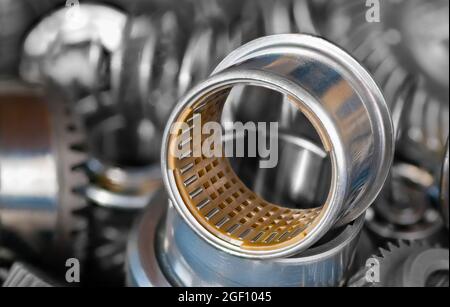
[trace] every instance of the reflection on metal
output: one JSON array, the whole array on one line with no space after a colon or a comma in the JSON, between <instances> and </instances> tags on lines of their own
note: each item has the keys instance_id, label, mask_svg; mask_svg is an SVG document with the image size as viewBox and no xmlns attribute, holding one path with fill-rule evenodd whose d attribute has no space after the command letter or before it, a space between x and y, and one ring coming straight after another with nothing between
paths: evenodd
<instances>
[{"instance_id":1,"label":"reflection on metal","mask_svg":"<svg viewBox=\"0 0 450 307\"><path fill-rule=\"evenodd\" d=\"M356 245L363 222L363 216L353 223L338 230L333 231L313 248L300 255L289 258L282 258L270 260L252 260L231 255L220 250L207 243L191 229L171 206L167 207L167 197L166 193L160 193L150 205L132 236L129 244L127 265L128 285L133 286L271 286L342 286L346 277L346 273L352 261Z\"/></svg>"},{"instance_id":2,"label":"reflection on metal","mask_svg":"<svg viewBox=\"0 0 450 307\"><path fill-rule=\"evenodd\" d=\"M347 54L337 47L321 39L304 35L281 35L266 37L252 42L231 53L216 69L212 76L184 97L176 107L168 122L163 143L163 175L170 198L174 206L189 225L202 237L215 246L235 255L257 258L271 258L295 254L314 244L337 222L343 225L354 220L363 213L376 197L386 179L393 157L394 138L392 124L388 110L381 93L367 72ZM202 121L219 121L224 103L233 85L250 85L269 88L282 94L305 115L314 127L331 159L331 183L328 198L321 207L310 209L288 209L268 203L257 196L243 184L230 168L227 160L223 158L177 158L171 155L171 150L179 136L169 134L173 122L187 122L196 113L202 114ZM224 196L231 210L223 210L221 200ZM199 178L192 184L182 184L193 176ZM202 190L198 197L188 197L198 189ZM208 189L206 185L215 187L219 194ZM193 162L194 166L187 171L181 171ZM215 174L220 180L220 186L215 184ZM251 211L256 212L250 216L244 216ZM244 214L238 210L242 206ZM348 71L345 75L339 72Z\"/></svg>"},{"instance_id":3,"label":"reflection on metal","mask_svg":"<svg viewBox=\"0 0 450 307\"><path fill-rule=\"evenodd\" d=\"M84 247L83 233L86 228L86 220L80 213L85 206L85 202L79 191L87 184L85 176L76 168L86 160L84 154L77 151L79 142L83 140L80 129L64 108L63 101L54 96L47 96L39 89L16 83L2 82L0 86L0 219L7 243L9 236L14 244L21 242L19 246L32 256L39 256L45 262L60 261L69 256L82 258Z\"/></svg>"}]
</instances>

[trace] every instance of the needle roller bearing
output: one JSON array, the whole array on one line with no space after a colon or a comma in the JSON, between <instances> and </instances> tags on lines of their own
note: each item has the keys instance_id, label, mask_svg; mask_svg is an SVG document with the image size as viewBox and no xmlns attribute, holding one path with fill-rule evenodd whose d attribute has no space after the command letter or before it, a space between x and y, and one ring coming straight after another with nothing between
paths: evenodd
<instances>
[{"instance_id":1,"label":"needle roller bearing","mask_svg":"<svg viewBox=\"0 0 450 307\"><path fill-rule=\"evenodd\" d=\"M388 108L378 87L363 67L347 53L327 41L313 36L289 34L265 37L249 43L231 53L216 69L210 78L189 92L175 108L167 124L163 142L162 155L163 176L170 200L186 223L201 237L216 247L226 252L243 257L263 259L290 256L306 250L326 234L334 225L341 226L357 219L369 207L380 191L387 176L393 158L394 146L393 127ZM189 151L177 156L173 153L186 131L180 130L177 135L171 133L173 123L186 123L192 130L193 116L202 115L202 125L208 121L219 122L224 105L231 90L235 85L245 85L266 88L283 94L310 122L320 137L322 145L331 161L331 180L327 200L315 208L293 209L270 203L245 186L232 169L228 160L222 157L207 158L204 154L194 158Z\"/></svg>"}]
</instances>

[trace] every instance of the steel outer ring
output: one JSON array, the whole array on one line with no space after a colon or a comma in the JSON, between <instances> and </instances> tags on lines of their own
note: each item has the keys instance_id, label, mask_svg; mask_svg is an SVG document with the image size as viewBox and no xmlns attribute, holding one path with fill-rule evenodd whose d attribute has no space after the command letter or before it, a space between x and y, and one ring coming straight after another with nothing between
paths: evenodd
<instances>
[{"instance_id":1,"label":"steel outer ring","mask_svg":"<svg viewBox=\"0 0 450 307\"><path fill-rule=\"evenodd\" d=\"M281 35L275 35L257 39L239 48L233 52L220 63L213 73L214 75L231 68L237 66L251 58L257 57L260 53L266 53L277 48L304 48L313 52L317 52L319 56L325 57L323 60L327 62L332 61L342 69L341 73L346 75L359 89L361 95L365 95L366 101L362 100L369 112L373 112L373 120L377 122L375 136L381 147L379 149L382 154L379 158L378 181L370 187L370 192L365 193L364 198L359 200L358 209L347 212L345 217L340 222L341 226L355 219L371 205L378 195L381 190L388 175L393 159L395 147L395 142L394 127L388 106L381 91L369 72L355 59L349 54L339 47L322 38L310 35L292 34L283 34ZM375 105L370 106L371 102Z\"/></svg>"},{"instance_id":2,"label":"steel outer ring","mask_svg":"<svg viewBox=\"0 0 450 307\"><path fill-rule=\"evenodd\" d=\"M158 226L165 216L167 209L167 196L165 192L160 191L152 200L138 222L134 226L129 237L126 255L126 263L125 267L127 283L128 286L137 287L167 287L171 285L159 265L156 253L156 239Z\"/></svg>"},{"instance_id":3,"label":"steel outer ring","mask_svg":"<svg viewBox=\"0 0 450 307\"><path fill-rule=\"evenodd\" d=\"M225 253L207 243L190 228L169 203L166 193L161 192L151 203L130 238L127 255L127 286L142 287L190 286L327 286L342 286L346 279L346 272L352 263L356 246L364 221L363 216L351 224L337 230L321 243L301 255L288 258L265 260L246 259ZM318 278L311 278L317 270L321 272ZM252 273L242 279L242 272ZM228 269L223 270L224 266Z\"/></svg>"}]
</instances>

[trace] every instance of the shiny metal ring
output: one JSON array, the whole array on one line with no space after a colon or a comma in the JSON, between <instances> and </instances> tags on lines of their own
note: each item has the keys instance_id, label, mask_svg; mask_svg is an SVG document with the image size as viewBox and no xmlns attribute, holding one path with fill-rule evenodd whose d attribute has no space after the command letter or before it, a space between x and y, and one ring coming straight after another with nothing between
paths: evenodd
<instances>
[{"instance_id":1,"label":"shiny metal ring","mask_svg":"<svg viewBox=\"0 0 450 307\"><path fill-rule=\"evenodd\" d=\"M162 168L166 187L173 205L184 219L201 237L218 248L235 255L259 259L290 256L305 250L319 240L335 225L344 225L356 219L369 207L380 191L387 176L393 159L394 145L393 125L387 106L379 89L365 69L355 60L341 49L323 39L306 35L278 35L258 39L234 51L218 66L211 77L188 93L177 105L167 124L162 147ZM219 121L223 105L234 85L248 85L267 88L281 93L307 117L320 137L324 148L331 159L331 182L327 200L322 206L308 210L283 208L266 202L245 186L230 168L226 158L192 158L187 151L180 159L171 154L181 135L171 135L172 124L176 122L190 123L192 118L198 114L210 121Z\"/></svg>"},{"instance_id":2,"label":"shiny metal ring","mask_svg":"<svg viewBox=\"0 0 450 307\"><path fill-rule=\"evenodd\" d=\"M348 269L352 263L357 242L363 225L364 217L361 217L353 223L340 229L336 230L321 242L300 256L264 261L233 256L210 245L195 233L183 220L172 206L167 207L167 197L166 193L160 193L150 205L142 218L138 228L134 231L129 244L127 263L128 285L141 287L180 286L341 286L345 281Z\"/></svg>"},{"instance_id":3,"label":"shiny metal ring","mask_svg":"<svg viewBox=\"0 0 450 307\"><path fill-rule=\"evenodd\" d=\"M93 183L86 188L85 193L87 199L102 207L129 210L141 209L147 206L154 194L161 188L162 184L160 165L156 163L145 167L128 167L126 168L107 165L95 159L91 159L86 164L88 172L93 179Z\"/></svg>"}]
</instances>

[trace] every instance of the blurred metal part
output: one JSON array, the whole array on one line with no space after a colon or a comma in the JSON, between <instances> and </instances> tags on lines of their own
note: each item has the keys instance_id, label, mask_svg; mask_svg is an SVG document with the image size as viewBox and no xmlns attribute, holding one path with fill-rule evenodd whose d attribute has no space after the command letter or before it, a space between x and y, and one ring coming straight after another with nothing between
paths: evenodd
<instances>
[{"instance_id":1,"label":"blurred metal part","mask_svg":"<svg viewBox=\"0 0 450 307\"><path fill-rule=\"evenodd\" d=\"M116 52L113 53L111 63L111 81L112 97L123 111L139 113L146 112L145 108L148 97L148 91L151 85L152 72L154 65L157 42L158 42L156 27L149 16L139 16L135 17L129 17L124 28L123 37Z\"/></svg>"},{"instance_id":2,"label":"blurred metal part","mask_svg":"<svg viewBox=\"0 0 450 307\"><path fill-rule=\"evenodd\" d=\"M231 23L238 18L241 13L242 8L245 4L246 1L236 0L187 0L186 3L194 7L196 12L197 22L204 22L204 20L210 20L216 23L219 19L222 22Z\"/></svg>"},{"instance_id":3,"label":"blurred metal part","mask_svg":"<svg viewBox=\"0 0 450 307\"><path fill-rule=\"evenodd\" d=\"M33 14L25 1L19 0L0 0L0 77L6 75L13 76L18 74L18 66L20 59L20 53L23 37L33 20Z\"/></svg>"},{"instance_id":4,"label":"blurred metal part","mask_svg":"<svg viewBox=\"0 0 450 307\"><path fill-rule=\"evenodd\" d=\"M0 0L0 77L17 78L19 74L19 65L21 58L21 54L23 41L27 33L39 17L50 10L60 0L42 0L38 1L26 0Z\"/></svg>"},{"instance_id":5,"label":"blurred metal part","mask_svg":"<svg viewBox=\"0 0 450 307\"><path fill-rule=\"evenodd\" d=\"M9 270L14 263L19 258L17 254L12 251L1 244L0 245L0 286L1 286L8 276L9 272ZM2 242L2 236L1 223L0 226L0 242Z\"/></svg>"},{"instance_id":6,"label":"blurred metal part","mask_svg":"<svg viewBox=\"0 0 450 307\"><path fill-rule=\"evenodd\" d=\"M277 35L256 40L232 52L216 69L213 76L190 92L176 107L167 124L162 153L163 177L172 202L180 214L197 233L213 245L231 253L247 257L272 258L300 252L313 244L337 222L343 225L355 219L363 213L376 197L386 178L392 161L394 141L392 124L388 110L381 93L367 72L345 52L328 42L319 38L303 35ZM242 84L266 87L285 94L307 116L322 139L323 145L330 153L332 164L332 181L329 198L323 207L299 216L308 216L309 221L304 228L282 230L281 234L292 231L293 237L288 237L289 243L262 244L270 234L264 231L262 236L256 234L271 223L264 224L244 241L239 238L239 231L234 235L226 234L226 228L234 226L226 223L221 231L204 217L217 206L200 186L201 180L189 185L188 191L184 188L183 181L197 174L195 166L181 174L179 169L194 161L178 159L168 153L177 138L170 135L171 124L178 121L188 121L198 107L199 113L219 111L216 120L220 118L221 106L233 86ZM204 210L198 210L188 195L198 188L203 191L202 197L197 197L195 202L210 201ZM246 219L244 230L254 222ZM260 238L253 244L248 243L254 236ZM253 201L248 209L257 206L258 201ZM307 228L307 236L295 235L302 233ZM227 172L226 179L232 176L232 172ZM219 214L213 220L220 219L223 215ZM211 103L213 96L218 104ZM234 200L234 206L242 205ZM344 183L336 181L346 178ZM276 236L278 230L272 230Z\"/></svg>"},{"instance_id":7,"label":"blurred metal part","mask_svg":"<svg viewBox=\"0 0 450 307\"><path fill-rule=\"evenodd\" d=\"M442 241L441 232L443 228L443 220L437 211L431 208L429 208L422 214L421 219L414 224L410 225L404 225L392 224L387 221L376 214L372 208L369 208L367 214L367 219L366 224L371 233L375 234L378 240L384 241L403 240L410 241L421 240L425 240L428 242L434 243Z\"/></svg>"},{"instance_id":8,"label":"blurred metal part","mask_svg":"<svg viewBox=\"0 0 450 307\"><path fill-rule=\"evenodd\" d=\"M184 38L182 34L180 21L177 15L172 11L154 13L148 16L130 16L128 20L121 46L113 55L111 63L111 86L112 98L130 130L139 130L140 126L152 124L155 135L160 135L166 119L177 97L176 82L181 63L181 55L184 49ZM138 143L144 139L138 137L134 146L149 148L158 148L158 146L148 146ZM146 139L159 140L160 136L151 136Z\"/></svg>"},{"instance_id":9,"label":"blurred metal part","mask_svg":"<svg viewBox=\"0 0 450 307\"><path fill-rule=\"evenodd\" d=\"M46 280L47 278L42 276L42 274L37 272L33 269L31 269L23 264L19 263L15 263L12 267L7 278L1 287L13 288L12 287L18 288L16 287L23 288L28 288L32 287L33 288L52 287L51 283Z\"/></svg>"},{"instance_id":10,"label":"blurred metal part","mask_svg":"<svg viewBox=\"0 0 450 307\"><path fill-rule=\"evenodd\" d=\"M122 12L109 6L100 4L80 4L80 6L72 7L63 7L50 14L41 20L28 35L24 43L23 57L20 69L22 77L29 82L38 83L50 81L60 86L60 88L66 90L74 96L80 99L85 94L102 88L107 77L106 72L111 53L117 50L120 46L126 21L126 15Z\"/></svg>"},{"instance_id":11,"label":"blurred metal part","mask_svg":"<svg viewBox=\"0 0 450 307\"><path fill-rule=\"evenodd\" d=\"M231 255L213 247L195 233L183 220L177 213L172 206L167 207L168 202L166 193L160 193L150 205L142 218L141 222L134 232L129 242L127 268L129 286L247 286L339 286L343 284L347 270L352 263L356 245L363 222L363 217L351 224L332 232L317 245L300 256L261 261L242 258Z\"/></svg>"},{"instance_id":12,"label":"blurred metal part","mask_svg":"<svg viewBox=\"0 0 450 307\"><path fill-rule=\"evenodd\" d=\"M377 262L372 269L380 271L376 274L380 281L371 281L368 277L368 272L369 268L364 268L353 277L348 284L352 287L420 287L433 286L448 287L449 281L449 250L438 248L433 248L419 242L408 243L401 241L397 245L390 243L386 249L380 249L380 254L371 258ZM436 280L436 273L440 274Z\"/></svg>"},{"instance_id":13,"label":"blurred metal part","mask_svg":"<svg viewBox=\"0 0 450 307\"><path fill-rule=\"evenodd\" d=\"M322 1L310 0L311 7L322 6L322 14L317 16L314 20L320 34L342 46L365 65L373 74L375 79L382 88L387 101L393 113L397 112L399 93L411 79L415 86L408 95L407 107L403 108L403 119L399 128L402 132L397 148L404 157L434 171L436 159L443 154L449 126L449 77L447 73L449 66L449 2L445 0L422 1L418 0L406 1L387 0L379 4L381 19L377 22L368 22L369 10L363 1L349 0L330 1L325 5Z\"/></svg>"},{"instance_id":14,"label":"blurred metal part","mask_svg":"<svg viewBox=\"0 0 450 307\"><path fill-rule=\"evenodd\" d=\"M433 208L431 198L428 191L434 186L434 179L432 175L426 171L413 165L404 163L395 163L391 169L391 175L384 188L381 195L375 203L374 207L375 211L383 217L387 221L392 224L407 226L412 225L420 221L427 210Z\"/></svg>"},{"instance_id":15,"label":"blurred metal part","mask_svg":"<svg viewBox=\"0 0 450 307\"><path fill-rule=\"evenodd\" d=\"M296 33L316 35L318 32L313 21L313 13L312 9L315 8L309 4L307 0L269 0L265 1L257 1L261 12L264 26L263 35L283 34Z\"/></svg>"},{"instance_id":16,"label":"blurred metal part","mask_svg":"<svg viewBox=\"0 0 450 307\"><path fill-rule=\"evenodd\" d=\"M425 240L431 244L439 241L443 224L443 220L439 215L435 208L430 194L433 189L435 184L433 175L426 171L411 164L396 162L391 169L391 173L380 195L366 216L366 227L380 240L405 240L409 241L420 240Z\"/></svg>"},{"instance_id":17,"label":"blurred metal part","mask_svg":"<svg viewBox=\"0 0 450 307\"><path fill-rule=\"evenodd\" d=\"M100 206L117 209L130 210L141 209L147 206L154 193L162 187L162 181L160 167L157 163L148 167L121 168L121 167L106 166L97 160L90 160L87 164L88 170L93 179L93 183L86 188L85 193L87 199Z\"/></svg>"},{"instance_id":18,"label":"blurred metal part","mask_svg":"<svg viewBox=\"0 0 450 307\"><path fill-rule=\"evenodd\" d=\"M444 160L442 168L441 178L440 195L440 203L443 216L447 228L449 228L449 145L447 142L447 149Z\"/></svg>"},{"instance_id":19,"label":"blurred metal part","mask_svg":"<svg viewBox=\"0 0 450 307\"><path fill-rule=\"evenodd\" d=\"M246 29L238 27L234 28L221 24L217 25L199 24L193 31L186 48L181 65L178 78L178 98L183 95L195 85L207 78L215 66L229 53L241 45L244 41L248 39L247 33L242 32Z\"/></svg>"},{"instance_id":20,"label":"blurred metal part","mask_svg":"<svg viewBox=\"0 0 450 307\"><path fill-rule=\"evenodd\" d=\"M77 168L85 161L86 156L78 149L85 139L81 129L64 106L64 102L56 95L50 95L30 86L14 82L1 82L0 87L0 222L2 226L2 237L6 246L10 243L21 252L31 255L48 264L65 266L59 262L72 256L82 260L85 249L86 220L82 213L86 203L79 191L87 184L87 179L81 170Z\"/></svg>"},{"instance_id":21,"label":"blurred metal part","mask_svg":"<svg viewBox=\"0 0 450 307\"><path fill-rule=\"evenodd\" d=\"M130 230L134 222L140 213L140 210L128 210L117 209L92 205L89 209L89 244L87 254L85 281L88 286L94 286L121 287L125 285L125 272L124 272L126 253L126 248L129 237Z\"/></svg>"},{"instance_id":22,"label":"blurred metal part","mask_svg":"<svg viewBox=\"0 0 450 307\"><path fill-rule=\"evenodd\" d=\"M90 157L86 164L86 169L91 182L85 191L86 197L97 205L114 209L133 210L146 207L153 194L162 186L161 168L156 154L146 152L139 154L131 150L127 142L130 133L134 135L132 131L126 130L127 126L121 116L112 116L95 125L88 137L88 152ZM151 151L156 152L158 147L155 135L137 132L137 136L143 140L138 143L151 147Z\"/></svg>"}]
</instances>

